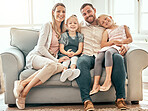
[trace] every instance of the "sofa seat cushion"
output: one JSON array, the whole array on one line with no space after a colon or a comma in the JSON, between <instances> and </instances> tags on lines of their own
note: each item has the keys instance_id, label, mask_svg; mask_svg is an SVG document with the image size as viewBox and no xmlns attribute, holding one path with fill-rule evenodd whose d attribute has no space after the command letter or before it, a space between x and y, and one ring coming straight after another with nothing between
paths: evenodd
<instances>
[{"instance_id":1,"label":"sofa seat cushion","mask_svg":"<svg viewBox=\"0 0 148 111\"><path fill-rule=\"evenodd\" d=\"M44 83L43 84L38 86L39 87L52 86L72 86L72 83L70 81L66 80L65 82L61 82L60 79L61 74L59 73L56 74L50 78ZM22 80L26 79L27 78L34 73L35 73L36 70L31 69L27 69L23 71L20 73L19 79Z\"/></svg>"}]
</instances>

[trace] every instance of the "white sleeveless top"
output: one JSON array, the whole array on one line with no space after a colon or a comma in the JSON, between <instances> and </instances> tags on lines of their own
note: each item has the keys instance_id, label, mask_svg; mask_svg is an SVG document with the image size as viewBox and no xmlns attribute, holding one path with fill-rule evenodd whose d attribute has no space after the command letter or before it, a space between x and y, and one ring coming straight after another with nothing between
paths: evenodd
<instances>
[{"instance_id":1,"label":"white sleeveless top","mask_svg":"<svg viewBox=\"0 0 148 111\"><path fill-rule=\"evenodd\" d=\"M109 41L114 40L122 41L123 40L127 38L126 35L124 25L122 25L114 29L106 29L107 33L108 31ZM112 47L113 48L117 49L119 52L120 47L116 46L117 45L114 45L110 46L104 47L98 52L103 52L107 50Z\"/></svg>"},{"instance_id":2,"label":"white sleeveless top","mask_svg":"<svg viewBox=\"0 0 148 111\"><path fill-rule=\"evenodd\" d=\"M114 29L106 29L107 33L108 31L109 41L112 40L116 40L121 41L127 38L126 35L124 25L120 26Z\"/></svg>"}]
</instances>

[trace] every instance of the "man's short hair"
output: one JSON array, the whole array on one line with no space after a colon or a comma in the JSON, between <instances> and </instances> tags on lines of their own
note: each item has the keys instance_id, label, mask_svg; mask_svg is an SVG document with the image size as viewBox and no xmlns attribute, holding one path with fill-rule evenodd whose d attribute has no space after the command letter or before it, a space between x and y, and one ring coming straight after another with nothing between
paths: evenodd
<instances>
[{"instance_id":1,"label":"man's short hair","mask_svg":"<svg viewBox=\"0 0 148 111\"><path fill-rule=\"evenodd\" d=\"M89 3L85 3L81 6L80 11L81 13L81 10L87 6L88 5L93 9L94 9L93 5Z\"/></svg>"}]
</instances>

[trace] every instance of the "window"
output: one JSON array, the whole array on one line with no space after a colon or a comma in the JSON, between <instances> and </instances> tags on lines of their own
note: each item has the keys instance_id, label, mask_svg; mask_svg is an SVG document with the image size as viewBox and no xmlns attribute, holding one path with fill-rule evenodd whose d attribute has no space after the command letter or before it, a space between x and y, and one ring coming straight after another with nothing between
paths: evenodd
<instances>
[{"instance_id":1,"label":"window","mask_svg":"<svg viewBox=\"0 0 148 111\"><path fill-rule=\"evenodd\" d=\"M68 17L73 14L77 14L75 15L79 16L79 20L80 22L83 18L81 15L80 11L79 11L82 4L86 2L90 2L93 0L0 0L0 16L1 14L0 21L0 53L3 49L2 46L6 48L10 43L10 29L11 27L24 28L28 29L29 28L40 29L42 25L43 24L49 21L52 21L52 8L56 3L61 2L65 4L66 8L66 17Z\"/></svg>"},{"instance_id":2,"label":"window","mask_svg":"<svg viewBox=\"0 0 148 111\"><path fill-rule=\"evenodd\" d=\"M141 3L141 7L140 5L141 9L141 24L140 28L141 26L141 31L139 32L143 33L146 33L146 31L148 35L148 21L147 23L148 17L148 7L147 9L148 0L142 0Z\"/></svg>"},{"instance_id":3,"label":"window","mask_svg":"<svg viewBox=\"0 0 148 111\"><path fill-rule=\"evenodd\" d=\"M27 24L29 24L29 20L28 16L29 12L28 7L28 1L26 0L0 0L0 16L1 14L0 21L0 51L1 51L8 46L9 46L10 42L9 43L10 39L10 27L19 26Z\"/></svg>"},{"instance_id":4,"label":"window","mask_svg":"<svg viewBox=\"0 0 148 111\"><path fill-rule=\"evenodd\" d=\"M148 19L148 7L147 9L148 0L112 0L107 2L111 3L110 4L110 6L109 6L111 11L110 12L110 13L113 17L115 22L118 24L126 25L130 27L131 31L131 33L136 34L148 34L148 22L145 21Z\"/></svg>"},{"instance_id":5,"label":"window","mask_svg":"<svg viewBox=\"0 0 148 111\"><path fill-rule=\"evenodd\" d=\"M1 17L0 18L0 25L7 25L22 24L27 24L29 23L28 14L28 1L26 0L0 0L0 9L1 7L0 13Z\"/></svg>"}]
</instances>

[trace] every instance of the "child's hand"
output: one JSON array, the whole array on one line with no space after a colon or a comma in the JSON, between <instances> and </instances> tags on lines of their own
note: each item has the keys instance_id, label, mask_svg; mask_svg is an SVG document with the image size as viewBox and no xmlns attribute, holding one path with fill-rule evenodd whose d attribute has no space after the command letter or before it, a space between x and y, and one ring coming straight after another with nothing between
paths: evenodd
<instances>
[{"instance_id":1,"label":"child's hand","mask_svg":"<svg viewBox=\"0 0 148 111\"><path fill-rule=\"evenodd\" d=\"M111 41L116 45L118 44L122 44L122 41L115 40Z\"/></svg>"},{"instance_id":2,"label":"child's hand","mask_svg":"<svg viewBox=\"0 0 148 111\"><path fill-rule=\"evenodd\" d=\"M72 50L70 53L69 51L68 57L73 57L74 56L74 52Z\"/></svg>"},{"instance_id":3,"label":"child's hand","mask_svg":"<svg viewBox=\"0 0 148 111\"><path fill-rule=\"evenodd\" d=\"M71 54L71 52L69 52L73 49L69 49L67 52L68 58Z\"/></svg>"},{"instance_id":4,"label":"child's hand","mask_svg":"<svg viewBox=\"0 0 148 111\"><path fill-rule=\"evenodd\" d=\"M67 52L68 57L73 57L74 56L74 52L70 50L72 50L73 49L69 49Z\"/></svg>"},{"instance_id":5,"label":"child's hand","mask_svg":"<svg viewBox=\"0 0 148 111\"><path fill-rule=\"evenodd\" d=\"M127 51L128 51L129 47L127 44L122 45L124 44L118 44L117 46L121 47L120 50L119 50L121 55L124 56Z\"/></svg>"}]
</instances>

